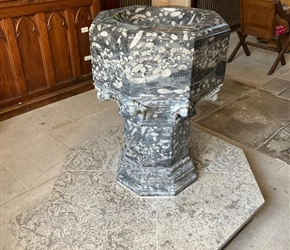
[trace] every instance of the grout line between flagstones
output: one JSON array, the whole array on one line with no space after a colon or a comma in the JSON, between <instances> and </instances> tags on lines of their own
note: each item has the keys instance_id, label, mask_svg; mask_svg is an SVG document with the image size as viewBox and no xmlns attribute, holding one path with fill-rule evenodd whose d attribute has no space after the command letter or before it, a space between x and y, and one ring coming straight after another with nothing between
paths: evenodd
<instances>
[{"instance_id":1,"label":"grout line between flagstones","mask_svg":"<svg viewBox=\"0 0 290 250\"><path fill-rule=\"evenodd\" d=\"M263 142L256 148L255 149L255 150L259 150L260 149L261 151L261 147L265 145L271 140L279 133L289 125L290 125L290 122L287 123L287 124L278 129L275 133Z\"/></svg>"},{"instance_id":2,"label":"grout line between flagstones","mask_svg":"<svg viewBox=\"0 0 290 250\"><path fill-rule=\"evenodd\" d=\"M257 93L257 90L259 93L261 89L253 87L251 85L243 83L248 86L247 87L249 86L249 89L240 95L230 100L226 101L223 102L225 103L215 109L209 112L194 120L196 123L203 119L208 117L214 113L221 110L225 107L232 103L236 102L237 101L241 100L241 98L246 98ZM217 101L219 101L218 99Z\"/></svg>"}]
</instances>

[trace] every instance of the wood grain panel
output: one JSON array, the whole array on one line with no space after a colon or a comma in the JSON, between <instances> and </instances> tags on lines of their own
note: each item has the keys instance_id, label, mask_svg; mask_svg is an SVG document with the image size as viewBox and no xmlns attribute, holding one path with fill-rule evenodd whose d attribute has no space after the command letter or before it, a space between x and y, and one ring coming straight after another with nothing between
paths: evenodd
<instances>
[{"instance_id":1,"label":"wood grain panel","mask_svg":"<svg viewBox=\"0 0 290 250\"><path fill-rule=\"evenodd\" d=\"M91 13L93 17L93 19L94 19L99 11L101 11L101 5L100 0L92 0L91 3L88 3L91 4L90 7ZM84 4L83 2L83 6L89 5L85 3Z\"/></svg>"},{"instance_id":2,"label":"wood grain panel","mask_svg":"<svg viewBox=\"0 0 290 250\"><path fill-rule=\"evenodd\" d=\"M2 23L3 31L6 36L8 49L12 67L13 75L15 79L16 83L15 83L19 89L21 93L21 96L26 96L28 92L27 89L24 73L21 60L18 46L15 31L14 33L14 28L13 23L11 18L6 18L8 19L4 19L0 22ZM7 100L1 100L1 107L7 105L5 104Z\"/></svg>"},{"instance_id":3,"label":"wood grain panel","mask_svg":"<svg viewBox=\"0 0 290 250\"><path fill-rule=\"evenodd\" d=\"M115 0L102 0L100 1L101 9L104 10L118 8L120 7L120 5L119 1Z\"/></svg>"},{"instance_id":4,"label":"wood grain panel","mask_svg":"<svg viewBox=\"0 0 290 250\"><path fill-rule=\"evenodd\" d=\"M57 9L65 9L72 8L89 5L93 3L95 9L98 10L99 2L98 0L44 0L40 0L34 1L28 0L30 1L16 1L12 2L10 1L7 3L1 3L0 19L11 17L15 17L25 15L30 15L35 13L48 12L52 12L56 10ZM116 0L112 0L110 1L114 1L118 2Z\"/></svg>"},{"instance_id":5,"label":"wood grain panel","mask_svg":"<svg viewBox=\"0 0 290 250\"><path fill-rule=\"evenodd\" d=\"M73 72L74 77L76 78L80 78L81 76L81 69L79 53L78 49L77 38L74 22L74 17L75 15L73 9L68 9L64 11L66 19L68 22L68 32L69 36L68 37L68 44L70 52L71 57L71 61Z\"/></svg>"},{"instance_id":6,"label":"wood grain panel","mask_svg":"<svg viewBox=\"0 0 290 250\"><path fill-rule=\"evenodd\" d=\"M40 37L40 41L42 56L44 62L45 68L45 76L50 87L54 86L56 85L56 81L54 72L53 61L52 59L48 33L46 22L45 14L43 13L38 13L37 15L36 13L36 18L39 29Z\"/></svg>"},{"instance_id":7,"label":"wood grain panel","mask_svg":"<svg viewBox=\"0 0 290 250\"><path fill-rule=\"evenodd\" d=\"M68 44L69 44L68 37L68 28L67 21L65 18L64 11L53 11L55 12L46 13L47 26L51 49L52 58L56 80L56 84L58 85L74 79L72 67L71 58L70 52Z\"/></svg>"},{"instance_id":8,"label":"wood grain panel","mask_svg":"<svg viewBox=\"0 0 290 250\"><path fill-rule=\"evenodd\" d=\"M89 35L88 31L83 31L87 29L88 29L93 19L90 12L90 8L91 7L87 6L86 7L76 8L75 11L75 18L74 22L76 29L75 27L78 43L78 48L80 60L81 69L81 73L82 75L91 74L92 69L91 60L85 60L85 57L90 55L89 42Z\"/></svg>"},{"instance_id":9,"label":"wood grain panel","mask_svg":"<svg viewBox=\"0 0 290 250\"><path fill-rule=\"evenodd\" d=\"M15 18L14 21L15 33L17 38L17 42L19 49L21 59L24 72L27 89L29 93L33 93L37 91L45 89L49 86L45 76L45 72L44 67L40 45L40 34L37 26L35 22L35 15L31 16L23 16L19 18Z\"/></svg>"},{"instance_id":10,"label":"wood grain panel","mask_svg":"<svg viewBox=\"0 0 290 250\"><path fill-rule=\"evenodd\" d=\"M275 16L276 18L275 2L258 0L244 1L244 0L240 2L241 4L241 31L246 34L266 39L272 39L275 31Z\"/></svg>"},{"instance_id":11,"label":"wood grain panel","mask_svg":"<svg viewBox=\"0 0 290 250\"><path fill-rule=\"evenodd\" d=\"M12 99L16 98L20 96L20 91L12 69L12 65L11 60L9 53L8 41L6 35L4 31L2 22L0 22L0 55L1 53L0 60L0 92L0 100L2 103L2 100L8 101Z\"/></svg>"},{"instance_id":12,"label":"wood grain panel","mask_svg":"<svg viewBox=\"0 0 290 250\"><path fill-rule=\"evenodd\" d=\"M88 34L83 33L79 30L80 26L88 25L100 10L100 0L38 0L26 1L0 0L0 78L0 120L35 108L68 96L93 88L91 81L91 71L89 61L84 62L82 57L88 54L89 48L89 39L84 37ZM85 19L90 16L91 20Z\"/></svg>"}]
</instances>

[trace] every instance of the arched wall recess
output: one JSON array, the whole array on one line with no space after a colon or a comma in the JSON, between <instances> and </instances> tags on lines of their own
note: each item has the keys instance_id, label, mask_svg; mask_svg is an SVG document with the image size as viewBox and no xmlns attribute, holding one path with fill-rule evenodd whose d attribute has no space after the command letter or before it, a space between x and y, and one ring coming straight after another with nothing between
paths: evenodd
<instances>
[{"instance_id":1,"label":"arched wall recess","mask_svg":"<svg viewBox=\"0 0 290 250\"><path fill-rule=\"evenodd\" d=\"M55 11L51 13L48 19L47 26L48 30L52 29L52 19L54 15L57 15L63 20L62 25L63 26L67 29L68 29L68 26L65 18L60 12L56 11Z\"/></svg>"},{"instance_id":2,"label":"arched wall recess","mask_svg":"<svg viewBox=\"0 0 290 250\"><path fill-rule=\"evenodd\" d=\"M16 24L15 31L17 39L21 34L20 29L20 24L25 20L29 21L32 27L32 32L36 32L39 36L39 32L36 25L30 18L26 16L23 16L19 19L18 20Z\"/></svg>"},{"instance_id":3,"label":"arched wall recess","mask_svg":"<svg viewBox=\"0 0 290 250\"><path fill-rule=\"evenodd\" d=\"M76 14L75 19L75 25L76 25L78 24L80 20L79 21L79 17L82 11L86 12L88 14L87 19L88 21L91 20L91 15L90 13L86 8L82 7L80 8L79 8Z\"/></svg>"}]
</instances>

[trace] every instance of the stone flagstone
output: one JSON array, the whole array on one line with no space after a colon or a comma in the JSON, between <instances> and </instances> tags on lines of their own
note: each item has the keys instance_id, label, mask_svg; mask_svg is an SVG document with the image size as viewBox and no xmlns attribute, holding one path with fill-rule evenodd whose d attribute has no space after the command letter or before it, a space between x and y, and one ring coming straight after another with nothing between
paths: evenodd
<instances>
[{"instance_id":1,"label":"stone flagstone","mask_svg":"<svg viewBox=\"0 0 290 250\"><path fill-rule=\"evenodd\" d=\"M192 127L190 142L191 156L198 169L199 180L174 197L166 198L148 198L140 197L121 186L116 180L117 163L120 157L123 144L122 129L116 128L72 148L68 155L50 198L33 209L23 213L12 219L9 226L13 234L25 249L60 249L64 250L85 249L159 249L163 250L174 249L219 249L224 246L258 210L265 202L242 150L208 134L202 132Z\"/></svg>"}]
</instances>

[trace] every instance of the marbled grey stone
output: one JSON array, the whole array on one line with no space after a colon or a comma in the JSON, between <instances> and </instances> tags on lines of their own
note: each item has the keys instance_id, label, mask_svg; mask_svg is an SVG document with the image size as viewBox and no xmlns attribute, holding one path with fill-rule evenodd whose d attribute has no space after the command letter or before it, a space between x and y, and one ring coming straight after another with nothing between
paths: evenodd
<instances>
[{"instance_id":1,"label":"marbled grey stone","mask_svg":"<svg viewBox=\"0 0 290 250\"><path fill-rule=\"evenodd\" d=\"M166 8L147 6L132 6L123 8L100 12L93 22L90 28L90 37L93 72L93 76L98 95L101 100L111 99L117 101L120 107L119 113L124 117L125 129L125 146L118 170L118 181L136 193L143 196L172 196L181 191L196 180L195 168L189 157L188 144L190 130L189 125L189 118L195 114L195 104L202 98L214 96L222 84L224 77L230 31L228 26L218 14L212 11L188 8Z\"/></svg>"},{"instance_id":2,"label":"marbled grey stone","mask_svg":"<svg viewBox=\"0 0 290 250\"><path fill-rule=\"evenodd\" d=\"M190 136L189 145L192 159L197 168L199 176L198 180L176 196L159 198L146 198L138 196L119 185L116 181L117 161L124 145L123 129L113 129L95 137L71 149L65 161L61 174L57 179L52 193L49 199L33 208L18 215L10 221L9 228L13 234L25 249L30 250L42 249L53 250L78 250L82 249L103 250L119 249L138 250L198 249L207 250L221 249L249 220L265 202L247 160L242 150L213 136L198 130L193 127ZM98 159L95 169L91 167L91 163Z\"/></svg>"}]
</instances>

